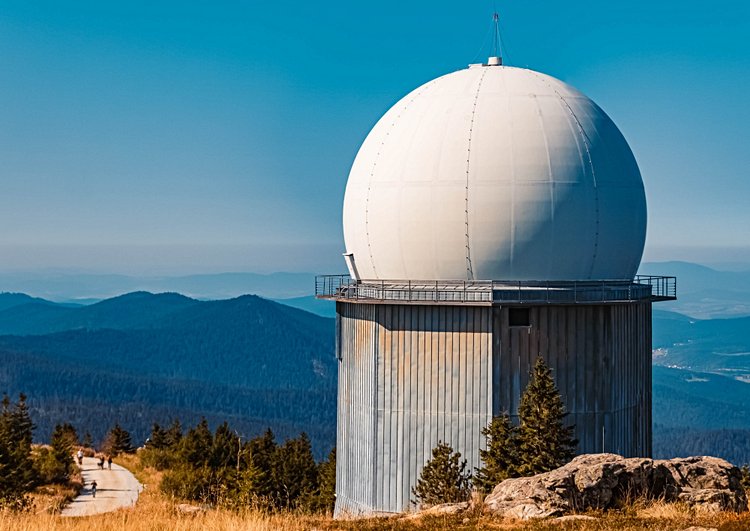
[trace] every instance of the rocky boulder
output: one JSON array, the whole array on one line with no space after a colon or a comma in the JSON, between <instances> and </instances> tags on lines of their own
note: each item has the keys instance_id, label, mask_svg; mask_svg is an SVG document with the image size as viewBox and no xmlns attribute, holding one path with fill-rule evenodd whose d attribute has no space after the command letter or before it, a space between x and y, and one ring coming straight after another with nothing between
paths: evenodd
<instances>
[{"instance_id":1,"label":"rocky boulder","mask_svg":"<svg viewBox=\"0 0 750 531\"><path fill-rule=\"evenodd\" d=\"M730 510L739 512L747 510L747 499L741 483L740 470L724 460L712 457L697 457L656 460L644 458L627 458L614 454L589 454L576 457L573 461L555 470L530 477L508 479L497 485L484 502L485 511L501 516L524 519L563 515L567 513L592 509L605 509L617 507L626 501L637 497L662 498L668 501L680 501L712 511Z\"/></svg>"}]
</instances>

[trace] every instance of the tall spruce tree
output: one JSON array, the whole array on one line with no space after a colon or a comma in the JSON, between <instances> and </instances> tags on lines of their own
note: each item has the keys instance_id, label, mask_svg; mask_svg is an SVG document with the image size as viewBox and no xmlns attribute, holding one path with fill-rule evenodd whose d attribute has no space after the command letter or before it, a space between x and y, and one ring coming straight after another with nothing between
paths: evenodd
<instances>
[{"instance_id":1,"label":"tall spruce tree","mask_svg":"<svg viewBox=\"0 0 750 531\"><path fill-rule=\"evenodd\" d=\"M314 509L316 495L318 488L318 474L317 465L313 456L309 437L303 432L297 438L289 439L277 449L277 505L286 508L302 508L308 510Z\"/></svg>"},{"instance_id":2,"label":"tall spruce tree","mask_svg":"<svg viewBox=\"0 0 750 531\"><path fill-rule=\"evenodd\" d=\"M486 450L479 449L482 466L476 469L473 479L474 485L481 491L485 493L491 492L497 484L511 477L517 477L519 460L518 449L518 436L517 429L512 425L509 414L505 413L499 416L494 417L488 426L482 428L481 433L486 438L487 444Z\"/></svg>"},{"instance_id":3,"label":"tall spruce tree","mask_svg":"<svg viewBox=\"0 0 750 531\"><path fill-rule=\"evenodd\" d=\"M121 453L134 453L135 449L132 443L131 436L129 432L116 423L105 439L105 442L103 450L107 453L113 456L117 456Z\"/></svg>"},{"instance_id":4,"label":"tall spruce tree","mask_svg":"<svg viewBox=\"0 0 750 531\"><path fill-rule=\"evenodd\" d=\"M432 457L425 465L415 486L412 490L418 504L427 506L445 503L452 503L464 501L470 496L470 473L465 470L467 465L466 460L461 461L461 454L455 451L447 444L440 442L432 451Z\"/></svg>"},{"instance_id":5,"label":"tall spruce tree","mask_svg":"<svg viewBox=\"0 0 750 531\"><path fill-rule=\"evenodd\" d=\"M519 408L519 418L520 424L518 433L519 471L520 475L534 475L556 469L572 459L577 442L573 436L574 428L563 424L566 413L562 399L552 377L551 371L540 356L530 375L530 381L521 397Z\"/></svg>"},{"instance_id":6,"label":"tall spruce tree","mask_svg":"<svg viewBox=\"0 0 750 531\"><path fill-rule=\"evenodd\" d=\"M71 425L67 423L63 425L56 425L51 437L52 456L57 465L56 472L51 481L58 482L64 482L68 480L73 462L72 452L77 443L77 437L74 430Z\"/></svg>"},{"instance_id":7,"label":"tall spruce tree","mask_svg":"<svg viewBox=\"0 0 750 531\"><path fill-rule=\"evenodd\" d=\"M59 436L65 438L68 445L72 448L79 446L79 440L78 436L77 431L73 425L67 422L60 425L56 425L54 429L56 432L59 428ZM54 431L53 436L54 438Z\"/></svg>"},{"instance_id":8,"label":"tall spruce tree","mask_svg":"<svg viewBox=\"0 0 750 531\"><path fill-rule=\"evenodd\" d=\"M257 497L269 503L275 503L276 499L276 494L278 490L276 486L279 473L277 463L278 459L277 444L272 430L269 427L263 435L252 439L248 443L247 459L249 460L249 468L253 468L256 473L254 479L254 490Z\"/></svg>"},{"instance_id":9,"label":"tall spruce tree","mask_svg":"<svg viewBox=\"0 0 750 531\"><path fill-rule=\"evenodd\" d=\"M12 509L22 509L26 507L28 499L24 495L34 487L37 480L37 474L31 456L31 445L34 426L30 417L25 395L21 394L17 403L13 404L7 395L3 397L0 407L0 507L8 507Z\"/></svg>"},{"instance_id":10,"label":"tall spruce tree","mask_svg":"<svg viewBox=\"0 0 750 531\"><path fill-rule=\"evenodd\" d=\"M167 448L176 449L181 440L183 436L181 422L176 418L165 432L164 435L165 438L164 442Z\"/></svg>"},{"instance_id":11,"label":"tall spruce tree","mask_svg":"<svg viewBox=\"0 0 750 531\"><path fill-rule=\"evenodd\" d=\"M165 430L157 423L155 422L152 426L151 432L144 446L149 449L161 450L167 447L166 434Z\"/></svg>"},{"instance_id":12,"label":"tall spruce tree","mask_svg":"<svg viewBox=\"0 0 750 531\"><path fill-rule=\"evenodd\" d=\"M208 463L213 445L213 435L209 427L206 419L203 417L196 427L189 430L181 440L180 447L180 454L182 459L188 464L194 468L198 468Z\"/></svg>"}]
</instances>

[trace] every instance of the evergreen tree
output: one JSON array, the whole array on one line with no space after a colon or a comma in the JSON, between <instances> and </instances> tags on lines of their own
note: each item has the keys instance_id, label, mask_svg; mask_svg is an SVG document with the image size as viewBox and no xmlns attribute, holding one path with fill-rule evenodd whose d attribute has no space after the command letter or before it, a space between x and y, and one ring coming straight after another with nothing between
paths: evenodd
<instances>
[{"instance_id":1,"label":"evergreen tree","mask_svg":"<svg viewBox=\"0 0 750 531\"><path fill-rule=\"evenodd\" d=\"M85 448L92 448L93 446L93 439L91 434L87 431L84 435L81 445Z\"/></svg>"},{"instance_id":2,"label":"evergreen tree","mask_svg":"<svg viewBox=\"0 0 750 531\"><path fill-rule=\"evenodd\" d=\"M167 436L166 431L162 429L158 423L154 423L149 437L148 438L145 445L146 448L151 449L161 450L167 448Z\"/></svg>"},{"instance_id":3,"label":"evergreen tree","mask_svg":"<svg viewBox=\"0 0 750 531\"><path fill-rule=\"evenodd\" d=\"M71 450L79 446L79 441L77 431L71 424L66 422L61 425L56 425L53 431L59 431L58 436L64 438L68 446L70 446ZM54 432L53 433L53 439L54 437Z\"/></svg>"},{"instance_id":4,"label":"evergreen tree","mask_svg":"<svg viewBox=\"0 0 750 531\"><path fill-rule=\"evenodd\" d=\"M563 423L566 413L562 399L552 377L551 372L541 357L539 357L530 375L530 381L521 398L519 409L520 426L518 431L519 473L523 475L534 475L556 469L572 459L577 442L573 436L573 426L566 427Z\"/></svg>"},{"instance_id":5,"label":"evergreen tree","mask_svg":"<svg viewBox=\"0 0 750 531\"><path fill-rule=\"evenodd\" d=\"M28 501L24 494L31 490L37 481L37 472L31 457L31 441L34 427L29 414L25 395L21 394L17 403L13 405L8 396L4 396L0 406L0 507L9 507L13 509L22 509L26 507Z\"/></svg>"},{"instance_id":6,"label":"evergreen tree","mask_svg":"<svg viewBox=\"0 0 750 531\"><path fill-rule=\"evenodd\" d=\"M329 454L327 460L321 463L318 468L318 479L319 489L317 505L316 509L328 513L333 511L335 502L336 474L336 448L334 447Z\"/></svg>"},{"instance_id":7,"label":"evergreen tree","mask_svg":"<svg viewBox=\"0 0 750 531\"><path fill-rule=\"evenodd\" d=\"M312 453L310 441L307 435L303 432L299 437L287 440L278 450L276 461L278 466L277 487L277 502L280 507L291 508L300 507L309 510L314 508L314 497L318 487L318 473L317 466Z\"/></svg>"},{"instance_id":8,"label":"evergreen tree","mask_svg":"<svg viewBox=\"0 0 750 531\"><path fill-rule=\"evenodd\" d=\"M178 458L176 445L171 447L168 442L169 438L168 431L161 428L158 423L153 423L150 435L146 441L144 451L140 454L141 462L146 466L150 466L160 470L164 470L173 467Z\"/></svg>"},{"instance_id":9,"label":"evergreen tree","mask_svg":"<svg viewBox=\"0 0 750 531\"><path fill-rule=\"evenodd\" d=\"M477 468L473 480L475 486L481 491L485 493L491 492L497 484L508 478L518 476L518 437L516 428L512 424L508 413L494 417L488 426L482 428L481 433L486 438L487 444L486 450L479 449L482 466Z\"/></svg>"},{"instance_id":10,"label":"evergreen tree","mask_svg":"<svg viewBox=\"0 0 750 531\"><path fill-rule=\"evenodd\" d=\"M124 429L117 422L106 438L103 450L108 454L115 456L119 455L121 453L134 453L135 449L132 444L130 433Z\"/></svg>"},{"instance_id":11,"label":"evergreen tree","mask_svg":"<svg viewBox=\"0 0 750 531\"><path fill-rule=\"evenodd\" d=\"M198 425L194 428L190 429L181 440L180 445L180 456L187 464L194 468L198 468L207 464L209 459L213 444L213 436L211 432L206 419L202 418Z\"/></svg>"},{"instance_id":12,"label":"evergreen tree","mask_svg":"<svg viewBox=\"0 0 750 531\"><path fill-rule=\"evenodd\" d=\"M165 444L167 448L176 449L181 441L183 434L181 424L178 419L175 419L170 426L165 432Z\"/></svg>"},{"instance_id":13,"label":"evergreen tree","mask_svg":"<svg viewBox=\"0 0 750 531\"><path fill-rule=\"evenodd\" d=\"M68 424L61 425L57 424L53 432L51 438L51 456L53 460L53 469L47 471L47 481L61 483L68 481L73 461L72 453L74 448L77 444L77 437L73 429L71 433L72 426Z\"/></svg>"},{"instance_id":14,"label":"evergreen tree","mask_svg":"<svg viewBox=\"0 0 750 531\"><path fill-rule=\"evenodd\" d=\"M237 468L238 455L241 451L241 442L237 435L232 432L226 421L216 429L214 436L208 462L210 467L215 469L222 468Z\"/></svg>"},{"instance_id":15,"label":"evergreen tree","mask_svg":"<svg viewBox=\"0 0 750 531\"><path fill-rule=\"evenodd\" d=\"M435 505L443 503L452 503L464 501L470 496L470 473L466 472L466 460L460 461L461 454L455 451L447 444L440 442L432 451L432 458L426 463L412 492L416 498L416 502L422 505Z\"/></svg>"},{"instance_id":16,"label":"evergreen tree","mask_svg":"<svg viewBox=\"0 0 750 531\"><path fill-rule=\"evenodd\" d=\"M270 503L274 503L276 499L277 487L277 446L273 432L269 428L262 436L251 439L248 444L249 448L248 455L249 464L248 468L253 468L256 472L254 488L256 495L260 498L266 500Z\"/></svg>"}]
</instances>

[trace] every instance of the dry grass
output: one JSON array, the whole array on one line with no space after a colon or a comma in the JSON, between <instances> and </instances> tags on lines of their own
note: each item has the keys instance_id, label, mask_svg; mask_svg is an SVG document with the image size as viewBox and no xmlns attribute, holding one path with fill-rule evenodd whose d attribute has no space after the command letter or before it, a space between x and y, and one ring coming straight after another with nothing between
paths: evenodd
<instances>
[{"instance_id":1,"label":"dry grass","mask_svg":"<svg viewBox=\"0 0 750 531\"><path fill-rule=\"evenodd\" d=\"M69 482L65 485L54 484L44 485L37 488L29 495L32 502L32 512L39 513L48 513L52 514L57 513L66 505L77 496L82 488L82 479L80 470L76 464L73 464Z\"/></svg>"},{"instance_id":2,"label":"dry grass","mask_svg":"<svg viewBox=\"0 0 750 531\"><path fill-rule=\"evenodd\" d=\"M149 531L164 530L185 531L192 530L223 531L256 530L262 531L343 530L399 531L424 530L474 530L479 529L544 531L553 530L605 531L610 530L632 531L646 529L654 531L680 531L692 525L718 528L723 531L738 531L750 529L750 514L734 515L729 514L715 515L697 514L690 509L669 507L665 504L643 509L639 515L628 515L621 513L597 514L597 520L572 522L562 524L549 520L526 523L505 522L482 515L434 517L411 520L396 518L382 518L342 521L334 521L328 517L285 514L265 514L257 511L240 513L224 510L210 510L193 516L180 514L173 503L148 489L134 509L121 510L113 513L82 518L67 518L46 514L13 515L0 513L0 528L4 531L80 531L94 529L102 531Z\"/></svg>"},{"instance_id":3,"label":"dry grass","mask_svg":"<svg viewBox=\"0 0 750 531\"><path fill-rule=\"evenodd\" d=\"M262 531L288 531L329 530L344 531L363 530L368 531L461 530L592 531L633 531L647 529L651 531L681 531L690 526L717 528L723 531L750 531L750 513L710 515L679 504L636 501L621 511L605 513L587 513L598 519L563 523L546 520L527 523L504 521L477 513L442 517L427 517L408 520L399 517L336 521L329 517L291 514L271 514L258 511L236 512L220 509L201 512L194 515L181 514L177 509L177 502L163 496L157 487L162 475L153 469L141 467L136 457L124 456L117 461L132 470L146 487L135 507L107 514L77 518L65 518L51 514L9 514L0 512L0 531L81 531L95 529L99 531L188 531L196 530L221 531L257 530Z\"/></svg>"}]
</instances>

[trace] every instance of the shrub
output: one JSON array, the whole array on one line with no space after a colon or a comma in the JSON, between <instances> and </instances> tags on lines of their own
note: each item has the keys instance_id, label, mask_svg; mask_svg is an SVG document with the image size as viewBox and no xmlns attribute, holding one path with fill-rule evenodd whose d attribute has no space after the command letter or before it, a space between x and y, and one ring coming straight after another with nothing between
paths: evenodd
<instances>
[{"instance_id":1,"label":"shrub","mask_svg":"<svg viewBox=\"0 0 750 531\"><path fill-rule=\"evenodd\" d=\"M447 444L440 442L432 451L432 457L423 468L416 485L412 490L418 504L425 505L434 505L444 503L453 503L467 500L470 494L470 474L465 471L466 465L466 460L460 461L461 454L455 451Z\"/></svg>"}]
</instances>

